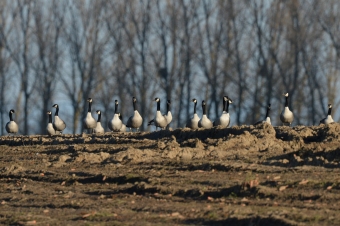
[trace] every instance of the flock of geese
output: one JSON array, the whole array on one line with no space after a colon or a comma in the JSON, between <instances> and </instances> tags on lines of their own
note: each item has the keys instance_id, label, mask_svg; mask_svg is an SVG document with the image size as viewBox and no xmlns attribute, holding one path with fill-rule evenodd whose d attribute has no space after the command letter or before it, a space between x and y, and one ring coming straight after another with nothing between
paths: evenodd
<instances>
[{"instance_id":1,"label":"flock of geese","mask_svg":"<svg viewBox=\"0 0 340 226\"><path fill-rule=\"evenodd\" d=\"M227 96L223 96L223 110L221 116L219 117L213 122L206 116L206 102L202 100L202 106L203 114L201 119L196 112L197 103L197 99L192 99L194 106L194 110L193 117L187 120L186 127L193 129L204 128L209 129L215 126L228 127L230 124L229 105L232 104L232 100ZM128 127L130 130L135 129L138 131L143 122L143 118L139 113L136 106L137 100L134 96L132 99L134 111L133 115L127 120L126 124L123 123L122 117L118 110L118 101L115 99L115 110L113 118L108 123L108 127L110 131L119 132L125 132ZM88 130L89 133L104 133L105 131L101 123L101 111L97 110L96 112L98 116L96 121L92 115L92 98L87 98L88 106L88 111L84 121L84 128ZM160 110L160 98L155 98L155 102L157 103L157 109L155 118L148 123L148 126L152 125L156 126L156 130L159 128L164 129L168 127L172 120L172 114L170 109L171 101L167 100L167 114L162 114ZM52 107L56 108L54 116L54 121L52 122L52 111L47 111L49 118L47 126L47 134L52 135L56 135L61 134L66 127L66 123L59 117L59 105L55 103ZM280 119L283 124L290 126L294 119L293 113L288 106L288 92L285 95L285 107L280 115ZM18 124L14 121L13 116L15 112L12 108L9 112L9 117L10 121L5 125L6 131L10 134L15 134L18 132L19 128ZM331 115L332 105L328 104L328 114L326 118L320 120L320 124L328 124L334 122ZM268 104L265 119L254 124L265 123L271 124L270 115L271 104Z\"/></svg>"}]
</instances>

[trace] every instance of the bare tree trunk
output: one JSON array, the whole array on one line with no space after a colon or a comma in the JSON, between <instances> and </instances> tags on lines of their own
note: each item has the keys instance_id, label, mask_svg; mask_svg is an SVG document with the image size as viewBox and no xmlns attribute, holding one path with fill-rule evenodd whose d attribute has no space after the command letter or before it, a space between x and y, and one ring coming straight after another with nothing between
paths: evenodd
<instances>
[{"instance_id":1,"label":"bare tree trunk","mask_svg":"<svg viewBox=\"0 0 340 226\"><path fill-rule=\"evenodd\" d=\"M147 95L153 90L152 77L150 74L150 69L147 68L148 50L150 42L151 16L150 12L151 12L152 3L151 0L145 0L138 3L132 1L127 2L127 7L129 7L130 12L129 17L129 21L124 21L124 25L123 28L128 38L128 47L131 52L130 58L131 63L132 77L132 83L134 91L133 95L137 97L140 111L140 113L144 118L143 123L140 129L145 131L145 117L150 111L147 107L151 98ZM139 10L137 13L137 7Z\"/></svg>"},{"instance_id":2,"label":"bare tree trunk","mask_svg":"<svg viewBox=\"0 0 340 226\"><path fill-rule=\"evenodd\" d=\"M63 18L65 7L61 4L57 4L57 1L53 0L49 6L51 14L47 14L48 18L43 17L43 10L42 5L37 5L34 10L35 30L34 34L37 39L36 43L38 48L39 54L36 64L34 68L36 74L39 78L39 85L41 88L42 109L40 119L40 129L39 133L45 133L46 126L48 119L46 112L51 109L54 92L56 85L56 78L61 67L60 60L61 52L59 49L61 32L64 20Z\"/></svg>"},{"instance_id":3,"label":"bare tree trunk","mask_svg":"<svg viewBox=\"0 0 340 226\"><path fill-rule=\"evenodd\" d=\"M7 2L0 2L0 14L2 15L0 18L0 25L1 23L0 30L0 115L1 113L0 120L0 128L1 135L5 135L5 124L6 124L5 120L8 120L7 111L6 92L7 94L10 89L10 85L8 73L9 68L12 61L11 62L11 57L6 54L6 41L8 33L6 32L8 28L9 25L10 27L9 20L9 16L11 12L9 9Z\"/></svg>"},{"instance_id":4,"label":"bare tree trunk","mask_svg":"<svg viewBox=\"0 0 340 226\"><path fill-rule=\"evenodd\" d=\"M91 96L92 98L93 91L97 84L96 73L100 71L102 54L103 56L104 47L108 40L108 36L103 34L99 35L99 32L104 25L101 21L103 7L103 2L99 1L91 1L84 4L81 2L77 2L69 7L69 12L71 16L70 21L71 26L67 31L66 29L65 42L70 46L69 51L72 62L72 78L62 76L61 79L66 89L73 106L73 132L75 133L78 128L79 122L82 122L85 117L87 110L87 98ZM81 123L80 131L83 131L83 123ZM94 105L96 102L94 99Z\"/></svg>"},{"instance_id":5,"label":"bare tree trunk","mask_svg":"<svg viewBox=\"0 0 340 226\"><path fill-rule=\"evenodd\" d=\"M23 134L29 134L29 101L32 93L35 89L36 81L35 83L36 77L30 78L30 69L32 66L31 60L32 62L31 53L29 47L31 41L31 29L32 29L30 24L31 20L33 3L31 2L23 2L19 0L12 4L16 5L15 6L13 14L15 16L13 19L14 23L18 25L18 30L14 30L20 38L20 44L16 45L8 40L7 39L8 37L3 36L7 51L9 52L16 66L19 73L21 79L20 84L20 91L24 98L24 119L23 117L24 131L21 130ZM20 111L18 109L17 114L18 117Z\"/></svg>"}]
</instances>

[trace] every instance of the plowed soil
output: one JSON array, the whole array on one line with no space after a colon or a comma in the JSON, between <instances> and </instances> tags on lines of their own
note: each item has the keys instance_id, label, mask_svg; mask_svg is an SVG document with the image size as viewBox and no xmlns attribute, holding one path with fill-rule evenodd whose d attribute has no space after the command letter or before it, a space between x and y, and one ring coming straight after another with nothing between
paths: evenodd
<instances>
[{"instance_id":1,"label":"plowed soil","mask_svg":"<svg viewBox=\"0 0 340 226\"><path fill-rule=\"evenodd\" d=\"M173 131L110 133L95 135L26 136L0 137L0 224L5 225L244 225L248 226L261 225L340 225L340 178L339 174L340 148L340 124L311 127L275 127L265 124L255 126L243 126L224 129L199 130L177 129Z\"/></svg>"}]
</instances>

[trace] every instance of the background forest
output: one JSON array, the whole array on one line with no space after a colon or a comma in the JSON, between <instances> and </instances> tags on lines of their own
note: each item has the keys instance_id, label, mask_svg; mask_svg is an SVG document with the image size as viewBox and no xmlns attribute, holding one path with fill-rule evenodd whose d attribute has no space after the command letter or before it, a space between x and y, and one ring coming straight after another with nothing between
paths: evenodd
<instances>
[{"instance_id":1,"label":"background forest","mask_svg":"<svg viewBox=\"0 0 340 226\"><path fill-rule=\"evenodd\" d=\"M143 130L148 130L147 122L154 117L156 109L155 97L161 97L161 108L165 113L166 99L171 99L173 119L171 128L184 127L186 120L193 114L193 104L190 100L195 97L198 101L198 115L202 114L200 102L204 99L208 105L208 116L214 120L222 111L222 96L227 95L234 101L230 107L231 125L251 124L260 119L264 119L267 104L272 103L271 117L273 125L280 125L279 115L284 106L283 93L290 92L290 107L296 116L293 125L316 125L327 113L327 103L333 103L334 120L338 120L339 95L340 23L340 0L321 1L317 0L126 0L73 0L35 0L0 1L0 134L6 134L4 128L8 119L8 111L13 108L17 111L14 117L19 125L21 134L44 134L48 119L45 111L52 110L53 103L58 103L60 107L59 115L67 122L65 133L78 133L82 131L82 122L87 110L86 98L93 97L93 112L99 108L103 113L102 122L105 127L114 114L114 99L120 100L119 111L123 114L124 122L133 114L132 97L136 96L138 100L138 110L144 118Z\"/></svg>"}]
</instances>

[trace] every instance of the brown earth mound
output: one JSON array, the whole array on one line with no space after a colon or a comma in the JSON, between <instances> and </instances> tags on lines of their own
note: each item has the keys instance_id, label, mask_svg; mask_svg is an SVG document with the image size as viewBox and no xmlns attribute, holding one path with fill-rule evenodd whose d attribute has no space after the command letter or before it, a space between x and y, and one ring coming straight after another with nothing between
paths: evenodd
<instances>
[{"instance_id":1,"label":"brown earth mound","mask_svg":"<svg viewBox=\"0 0 340 226\"><path fill-rule=\"evenodd\" d=\"M256 225L340 225L340 217L337 213L340 187L339 173L340 124L335 124L311 127L301 126L293 127L273 127L267 124L260 124L256 126L236 126L225 129L219 128L194 130L184 129L169 130L149 133L108 133L101 135L90 135L30 136L0 137L1 152L0 175L1 190L0 197L0 223L7 225L117 225Z\"/></svg>"}]
</instances>

